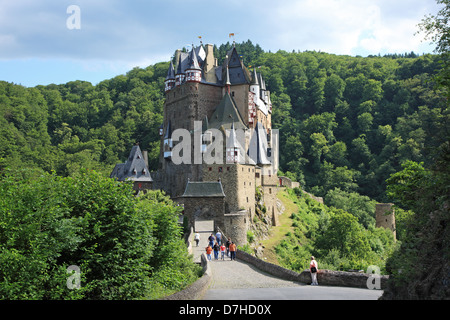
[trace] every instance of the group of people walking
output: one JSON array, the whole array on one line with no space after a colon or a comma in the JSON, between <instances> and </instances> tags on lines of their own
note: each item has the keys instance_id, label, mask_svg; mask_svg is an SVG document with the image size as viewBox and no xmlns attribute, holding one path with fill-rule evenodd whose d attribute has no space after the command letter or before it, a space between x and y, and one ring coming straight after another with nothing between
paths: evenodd
<instances>
[{"instance_id":1,"label":"group of people walking","mask_svg":"<svg viewBox=\"0 0 450 320\"><path fill-rule=\"evenodd\" d=\"M212 259L212 255L214 252L214 260L225 260L225 256L230 258L232 261L236 259L236 253L237 247L235 243L229 238L225 241L223 241L221 232L219 230L214 236L213 232L208 238L208 245L205 249L206 251L207 259L211 261ZM198 246L200 239L200 235L197 231L195 234L194 240L196 241L196 246Z\"/></svg>"},{"instance_id":2,"label":"group of people walking","mask_svg":"<svg viewBox=\"0 0 450 320\"><path fill-rule=\"evenodd\" d=\"M235 243L229 237L226 242L222 242L222 235L219 230L214 236L213 232L208 238L208 246L205 248L206 252L207 258L210 262L212 259L212 253L214 253L214 259L219 261L219 252L220 254L220 259L225 261L225 255L231 259L232 261L236 259L236 251L237 247ZM318 264L314 256L311 256L310 261L310 266L309 266L311 277L311 285L316 286L318 285L317 277L318 269ZM196 246L198 246L200 239L200 234L196 231L194 239L196 242Z\"/></svg>"}]
</instances>

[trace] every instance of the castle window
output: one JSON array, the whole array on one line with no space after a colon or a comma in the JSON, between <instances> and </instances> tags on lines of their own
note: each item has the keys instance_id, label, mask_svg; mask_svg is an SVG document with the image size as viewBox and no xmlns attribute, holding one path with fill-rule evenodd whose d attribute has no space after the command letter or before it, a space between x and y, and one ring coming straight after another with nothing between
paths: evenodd
<instances>
[{"instance_id":1,"label":"castle window","mask_svg":"<svg viewBox=\"0 0 450 320\"><path fill-rule=\"evenodd\" d=\"M249 202L248 197L246 197L247 203Z\"/></svg>"},{"instance_id":2,"label":"castle window","mask_svg":"<svg viewBox=\"0 0 450 320\"><path fill-rule=\"evenodd\" d=\"M218 172L223 172L223 168L221 167L219 167L218 170Z\"/></svg>"},{"instance_id":3,"label":"castle window","mask_svg":"<svg viewBox=\"0 0 450 320\"><path fill-rule=\"evenodd\" d=\"M227 167L227 171L230 171L230 167Z\"/></svg>"},{"instance_id":4,"label":"castle window","mask_svg":"<svg viewBox=\"0 0 450 320\"><path fill-rule=\"evenodd\" d=\"M208 171L212 171L212 167L210 167L209 166Z\"/></svg>"},{"instance_id":5,"label":"castle window","mask_svg":"<svg viewBox=\"0 0 450 320\"><path fill-rule=\"evenodd\" d=\"M272 192L272 190L273 189L269 188L269 194L273 193Z\"/></svg>"},{"instance_id":6,"label":"castle window","mask_svg":"<svg viewBox=\"0 0 450 320\"><path fill-rule=\"evenodd\" d=\"M258 178L260 177L260 173L256 172L258 173L255 173L255 177Z\"/></svg>"}]
</instances>

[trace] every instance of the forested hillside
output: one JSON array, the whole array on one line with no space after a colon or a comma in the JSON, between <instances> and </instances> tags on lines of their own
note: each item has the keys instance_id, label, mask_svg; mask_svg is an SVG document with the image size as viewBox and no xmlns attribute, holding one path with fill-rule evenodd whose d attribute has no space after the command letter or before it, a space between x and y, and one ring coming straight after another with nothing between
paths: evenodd
<instances>
[{"instance_id":1,"label":"forested hillside","mask_svg":"<svg viewBox=\"0 0 450 320\"><path fill-rule=\"evenodd\" d=\"M255 67L263 74L273 102L273 127L280 130L281 172L301 182L302 187L320 196L337 187L344 191L357 192L381 201L385 199L385 181L391 173L399 171L401 163L407 160L430 162L432 151L440 142L435 133L445 120L440 96L434 92L432 78L439 66L440 55L418 55L413 54L366 57L341 56L318 52L265 52L258 46L248 41L236 45L245 65L251 68ZM78 171L80 167L87 167L109 174L115 164L124 160L133 144L138 140L144 149L149 150L150 168L156 170L159 147L158 129L162 122L162 109L164 100L163 83L169 63L162 62L143 69L138 68L95 85L81 81L30 88L0 81L0 156L4 165L21 168L37 167L66 176ZM227 43L216 48L216 56L222 59L231 45Z\"/></svg>"}]
</instances>

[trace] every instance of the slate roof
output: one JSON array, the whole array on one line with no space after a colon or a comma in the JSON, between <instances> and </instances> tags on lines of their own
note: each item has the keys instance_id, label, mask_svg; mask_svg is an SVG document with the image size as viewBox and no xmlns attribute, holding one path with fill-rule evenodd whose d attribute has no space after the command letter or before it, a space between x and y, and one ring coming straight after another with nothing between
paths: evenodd
<instances>
[{"instance_id":1,"label":"slate roof","mask_svg":"<svg viewBox=\"0 0 450 320\"><path fill-rule=\"evenodd\" d=\"M232 49L228 51L227 56L224 60L224 63L220 66L215 67L214 73L215 73L217 79L217 83L210 83L210 84L222 86L226 84L226 79L232 85L243 84L245 83L250 84L253 78L249 71L244 66L237 52L235 46ZM174 68L174 74L185 74L187 69L195 69L202 70L206 56L206 53L202 45L198 47L194 48L188 53L186 52L180 52L179 58L176 62L176 71ZM171 74L173 66L170 66L168 72L167 79L172 76ZM202 82L205 82L203 71L202 73ZM226 74L228 71L228 79Z\"/></svg>"},{"instance_id":2,"label":"slate roof","mask_svg":"<svg viewBox=\"0 0 450 320\"><path fill-rule=\"evenodd\" d=\"M259 85L258 76L256 70L256 66L253 71L252 79L251 84L254 85Z\"/></svg>"},{"instance_id":3,"label":"slate roof","mask_svg":"<svg viewBox=\"0 0 450 320\"><path fill-rule=\"evenodd\" d=\"M138 145L135 145L131 150L129 157L125 163L117 164L113 170L110 176L112 178L117 178L118 181L122 181L129 180L141 182L153 182L149 170L146 164L142 153Z\"/></svg>"},{"instance_id":4,"label":"slate roof","mask_svg":"<svg viewBox=\"0 0 450 320\"><path fill-rule=\"evenodd\" d=\"M166 78L166 80L169 79L175 79L175 74L174 67L172 62L171 60L170 64Z\"/></svg>"},{"instance_id":5,"label":"slate roof","mask_svg":"<svg viewBox=\"0 0 450 320\"><path fill-rule=\"evenodd\" d=\"M221 182L194 182L188 181L185 191L182 197L225 197L225 196Z\"/></svg>"},{"instance_id":6,"label":"slate roof","mask_svg":"<svg viewBox=\"0 0 450 320\"><path fill-rule=\"evenodd\" d=\"M189 60L189 53L181 52L177 64L177 69L176 74L184 74L187 68L188 68Z\"/></svg>"},{"instance_id":7,"label":"slate roof","mask_svg":"<svg viewBox=\"0 0 450 320\"><path fill-rule=\"evenodd\" d=\"M224 96L212 115L209 120L208 128L222 129L231 129L233 122L236 129L241 129L248 129L247 128L232 98L227 91Z\"/></svg>"},{"instance_id":8,"label":"slate roof","mask_svg":"<svg viewBox=\"0 0 450 320\"><path fill-rule=\"evenodd\" d=\"M250 83L250 79L249 77L248 70L244 67L238 54L235 47L234 47L227 52L227 56L224 60L222 67L222 75L221 79L225 79L225 73L228 72L229 74L229 80L231 85L247 83Z\"/></svg>"},{"instance_id":9,"label":"slate roof","mask_svg":"<svg viewBox=\"0 0 450 320\"><path fill-rule=\"evenodd\" d=\"M171 137L172 131L171 126L171 122L169 119L167 126L164 136L164 139L170 139Z\"/></svg>"},{"instance_id":10,"label":"slate roof","mask_svg":"<svg viewBox=\"0 0 450 320\"><path fill-rule=\"evenodd\" d=\"M248 153L249 157L258 165L267 165L272 164L267 156L267 137L266 130L258 120L252 136L250 142Z\"/></svg>"},{"instance_id":11,"label":"slate roof","mask_svg":"<svg viewBox=\"0 0 450 320\"><path fill-rule=\"evenodd\" d=\"M192 50L189 56L189 62L186 70L201 70L201 68L200 68L196 52L195 50Z\"/></svg>"}]
</instances>

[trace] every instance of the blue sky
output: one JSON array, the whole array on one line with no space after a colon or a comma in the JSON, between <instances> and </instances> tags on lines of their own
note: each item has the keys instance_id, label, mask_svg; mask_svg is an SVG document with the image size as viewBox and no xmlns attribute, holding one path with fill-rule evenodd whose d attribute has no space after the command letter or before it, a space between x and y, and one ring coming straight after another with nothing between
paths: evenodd
<instances>
[{"instance_id":1,"label":"blue sky","mask_svg":"<svg viewBox=\"0 0 450 320\"><path fill-rule=\"evenodd\" d=\"M439 7L434 0L229 0L225 1L207 0L202 1L192 0L146 0L0 0L0 80L31 86L54 83L59 84L74 80L90 81L94 84L126 72L137 66L144 67L162 61L168 61L176 49L192 44L199 45L198 36L202 36L203 43L221 44L231 40L229 34L234 33L236 42L251 40L254 44L258 44L266 51L316 50L335 54L358 55L413 52L420 53L432 53L434 45L423 41L423 35L414 35L418 30L417 25L426 14L437 14ZM79 29L68 29L67 20L72 21L74 12L66 10L72 5L79 7Z\"/></svg>"}]
</instances>

